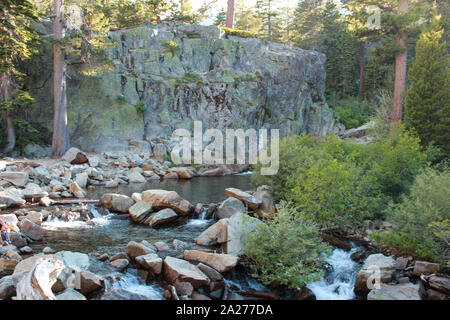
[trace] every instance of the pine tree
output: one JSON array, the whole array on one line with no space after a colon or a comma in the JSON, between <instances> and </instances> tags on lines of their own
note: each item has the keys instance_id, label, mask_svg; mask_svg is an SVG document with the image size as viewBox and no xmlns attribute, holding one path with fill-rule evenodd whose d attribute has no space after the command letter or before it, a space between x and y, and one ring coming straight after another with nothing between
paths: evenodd
<instances>
[{"instance_id":1,"label":"pine tree","mask_svg":"<svg viewBox=\"0 0 450 320\"><path fill-rule=\"evenodd\" d=\"M245 0L238 0L236 4L235 27L236 29L248 31L258 35L262 27L262 21L260 17L257 13L255 7L250 7L246 5Z\"/></svg>"},{"instance_id":2,"label":"pine tree","mask_svg":"<svg viewBox=\"0 0 450 320\"><path fill-rule=\"evenodd\" d=\"M436 14L431 20L429 25L422 32L416 46L416 58L409 72L409 77L411 85L407 92L405 107L405 118L409 126L415 129L421 139L422 144L425 146L433 142L443 151L447 158L450 153L450 137L448 132L450 127L450 92L449 88L450 80L450 72L448 67L450 60L450 56L447 52L446 42L443 39L444 30L440 23L440 16Z\"/></svg>"},{"instance_id":3,"label":"pine tree","mask_svg":"<svg viewBox=\"0 0 450 320\"><path fill-rule=\"evenodd\" d=\"M32 99L28 94L20 89L20 83L23 75L18 70L18 66L21 61L31 57L34 51L32 44L37 40L37 32L31 27L31 23L37 20L37 13L32 2L25 0L5 0L0 3L0 41L1 45L0 50L0 113L3 117L6 123L7 135L7 144L3 151L7 152L11 150L15 147L16 139L13 117L15 110L19 107L29 103Z\"/></svg>"},{"instance_id":4,"label":"pine tree","mask_svg":"<svg viewBox=\"0 0 450 320\"><path fill-rule=\"evenodd\" d=\"M268 41L280 41L281 37L282 36L278 19L278 12L276 8L276 2L273 0L257 0L255 8L258 15L262 22L262 28L260 29L259 36L261 38Z\"/></svg>"},{"instance_id":5,"label":"pine tree","mask_svg":"<svg viewBox=\"0 0 450 320\"><path fill-rule=\"evenodd\" d=\"M226 14L227 14L225 10L221 10L216 16L214 23L215 26L224 27L226 23Z\"/></svg>"}]
</instances>

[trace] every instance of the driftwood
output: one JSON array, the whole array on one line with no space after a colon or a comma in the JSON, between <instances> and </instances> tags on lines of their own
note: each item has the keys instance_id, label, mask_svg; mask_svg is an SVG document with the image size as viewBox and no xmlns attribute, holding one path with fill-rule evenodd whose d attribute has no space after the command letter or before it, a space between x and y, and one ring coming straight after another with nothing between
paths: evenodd
<instances>
[{"instance_id":1,"label":"driftwood","mask_svg":"<svg viewBox=\"0 0 450 320\"><path fill-rule=\"evenodd\" d=\"M52 285L56 282L57 278L64 268L64 264L60 259L46 258L40 258L35 264L31 270L17 285L16 291L17 293L17 300L57 300L51 289Z\"/></svg>"},{"instance_id":2,"label":"driftwood","mask_svg":"<svg viewBox=\"0 0 450 320\"><path fill-rule=\"evenodd\" d=\"M89 199L72 199L68 200L53 200L51 204L52 205L62 205L79 204L96 204L100 201L99 200Z\"/></svg>"},{"instance_id":3,"label":"driftwood","mask_svg":"<svg viewBox=\"0 0 450 320\"><path fill-rule=\"evenodd\" d=\"M271 293L267 293L258 291L240 291L239 294L243 296L261 298L267 300L280 300L280 297L276 295Z\"/></svg>"}]
</instances>

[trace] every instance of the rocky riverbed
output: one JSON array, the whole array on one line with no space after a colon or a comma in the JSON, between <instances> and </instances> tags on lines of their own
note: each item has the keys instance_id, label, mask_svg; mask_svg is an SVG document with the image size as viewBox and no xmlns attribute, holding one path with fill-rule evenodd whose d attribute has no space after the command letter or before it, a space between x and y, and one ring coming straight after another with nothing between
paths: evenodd
<instances>
[{"instance_id":1,"label":"rocky riverbed","mask_svg":"<svg viewBox=\"0 0 450 320\"><path fill-rule=\"evenodd\" d=\"M13 245L0 247L0 299L30 298L27 284L40 275L54 268L42 285L49 286L50 298L63 299L188 299L197 300L222 299L448 299L450 283L446 270L441 270L439 265L403 256L386 248L374 246L362 234L349 238L338 230L323 230L323 239L336 247L328 261L323 279L298 290L264 286L250 276L240 262L246 235L261 222L259 218L263 211L272 215L276 210L268 186L261 186L255 190L249 190L249 177L238 173L249 168L233 167L175 168L169 163L141 155L86 154L76 149L68 152L62 161L46 159L30 160L5 159L0 161L2 219L10 228ZM367 222L367 233L380 232L391 227L385 221ZM372 287L369 280L374 276L379 271L380 284ZM119 185L112 189L106 184L111 180ZM210 177L211 170L220 171L220 176ZM141 182L134 181L138 173L143 177Z\"/></svg>"}]
</instances>

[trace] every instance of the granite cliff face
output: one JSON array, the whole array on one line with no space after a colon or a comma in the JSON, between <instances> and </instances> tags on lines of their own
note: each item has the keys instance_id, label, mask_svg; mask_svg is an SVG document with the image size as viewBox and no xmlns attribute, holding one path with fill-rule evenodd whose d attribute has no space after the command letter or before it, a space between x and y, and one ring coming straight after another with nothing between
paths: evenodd
<instances>
[{"instance_id":1,"label":"granite cliff face","mask_svg":"<svg viewBox=\"0 0 450 320\"><path fill-rule=\"evenodd\" d=\"M115 65L111 72L93 77L72 76L68 81L68 98L69 122L72 145L88 151L103 151L127 145L129 140L151 140L170 137L174 129L181 128L191 129L194 120L203 121L204 129L213 128L269 128L280 129L281 135L308 133L314 135L324 135L337 132L339 127L333 112L327 105L324 98L325 72L324 68L325 56L320 53L250 38L228 37L215 27L174 24L160 24L112 32L109 39L116 44L108 51ZM46 94L37 94L38 105L50 108L52 103L51 82L45 86ZM43 114L36 114L37 119L51 127L51 118L45 119Z\"/></svg>"}]
</instances>

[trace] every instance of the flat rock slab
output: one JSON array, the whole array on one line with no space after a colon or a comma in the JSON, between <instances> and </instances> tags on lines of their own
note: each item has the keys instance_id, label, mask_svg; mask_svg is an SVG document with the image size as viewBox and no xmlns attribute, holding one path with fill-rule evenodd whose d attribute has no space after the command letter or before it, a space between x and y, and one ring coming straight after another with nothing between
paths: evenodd
<instances>
[{"instance_id":1,"label":"flat rock slab","mask_svg":"<svg viewBox=\"0 0 450 320\"><path fill-rule=\"evenodd\" d=\"M159 210L169 208L173 210L180 215L185 216L194 211L194 206L188 201L180 197L177 192L173 191L169 191L158 189L153 190L149 190L142 192L142 200L153 207L155 210Z\"/></svg>"},{"instance_id":2,"label":"flat rock slab","mask_svg":"<svg viewBox=\"0 0 450 320\"><path fill-rule=\"evenodd\" d=\"M211 253L197 250L185 250L184 255L184 259L191 261L203 263L215 269L220 272L227 272L233 269L237 265L239 258L235 256L224 254Z\"/></svg>"},{"instance_id":3,"label":"flat rock slab","mask_svg":"<svg viewBox=\"0 0 450 320\"><path fill-rule=\"evenodd\" d=\"M419 292L420 288L419 285L414 285L410 283L403 284L391 285L381 283L379 289L375 289L371 290L367 297L368 300L421 300Z\"/></svg>"},{"instance_id":4,"label":"flat rock slab","mask_svg":"<svg viewBox=\"0 0 450 320\"><path fill-rule=\"evenodd\" d=\"M245 203L250 210L256 210L264 203L259 199L250 194L236 188L228 188L224 190L226 191L225 192L228 197L233 197L238 199Z\"/></svg>"},{"instance_id":5,"label":"flat rock slab","mask_svg":"<svg viewBox=\"0 0 450 320\"><path fill-rule=\"evenodd\" d=\"M115 212L124 213L128 213L130 207L134 205L135 202L129 197L124 195L119 194L107 193L108 194L103 194L101 198L100 197L100 202L99 204L109 210Z\"/></svg>"},{"instance_id":6,"label":"flat rock slab","mask_svg":"<svg viewBox=\"0 0 450 320\"><path fill-rule=\"evenodd\" d=\"M166 257L164 261L163 272L165 280L172 284L174 284L176 281L189 282L196 288L209 284L210 280L198 267L185 260L180 259L171 257Z\"/></svg>"}]
</instances>

